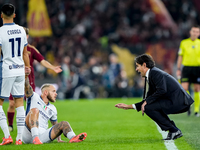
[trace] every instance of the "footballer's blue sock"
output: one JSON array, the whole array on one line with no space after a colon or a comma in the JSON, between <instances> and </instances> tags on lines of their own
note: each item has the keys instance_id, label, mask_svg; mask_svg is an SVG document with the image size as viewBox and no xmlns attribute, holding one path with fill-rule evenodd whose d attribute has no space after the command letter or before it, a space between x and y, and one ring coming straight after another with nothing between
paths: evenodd
<instances>
[{"instance_id":1,"label":"footballer's blue sock","mask_svg":"<svg viewBox=\"0 0 200 150\"><path fill-rule=\"evenodd\" d=\"M8 128L6 116L1 105L0 106L0 124L2 131L3 129L4 137L7 138L11 135L10 134L9 129Z\"/></svg>"},{"instance_id":2,"label":"footballer's blue sock","mask_svg":"<svg viewBox=\"0 0 200 150\"><path fill-rule=\"evenodd\" d=\"M22 135L25 123L25 115L24 106L21 106L16 108L17 113L16 116L17 130L17 135L16 140L20 140L18 139L22 140Z\"/></svg>"}]
</instances>

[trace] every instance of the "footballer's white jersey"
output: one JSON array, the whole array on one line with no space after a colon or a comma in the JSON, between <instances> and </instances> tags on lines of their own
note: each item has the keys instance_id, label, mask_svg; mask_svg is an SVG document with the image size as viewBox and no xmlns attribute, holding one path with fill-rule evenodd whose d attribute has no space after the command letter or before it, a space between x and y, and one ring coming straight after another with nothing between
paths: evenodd
<instances>
[{"instance_id":1,"label":"footballer's white jersey","mask_svg":"<svg viewBox=\"0 0 200 150\"><path fill-rule=\"evenodd\" d=\"M38 108L39 110L39 127L41 128L48 129L48 122L49 120L53 121L57 121L57 111L56 107L52 104L48 103L48 105L45 104L43 100L37 93L33 92L33 95L31 97L27 98L27 100L26 115L27 115L29 111L33 108Z\"/></svg>"},{"instance_id":2,"label":"footballer's white jersey","mask_svg":"<svg viewBox=\"0 0 200 150\"><path fill-rule=\"evenodd\" d=\"M0 73L2 73L2 77L9 77L20 76L25 75L24 67L23 54L24 47L27 46L27 39L26 34L24 28L14 23L7 23L0 27L0 44L2 53L1 54Z\"/></svg>"}]
</instances>

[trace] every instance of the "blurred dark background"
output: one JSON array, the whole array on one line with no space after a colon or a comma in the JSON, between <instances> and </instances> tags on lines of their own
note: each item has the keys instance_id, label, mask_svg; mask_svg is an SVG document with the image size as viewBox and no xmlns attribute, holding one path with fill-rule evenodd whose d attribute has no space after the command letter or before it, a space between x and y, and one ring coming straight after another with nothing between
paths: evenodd
<instances>
[{"instance_id":1,"label":"blurred dark background","mask_svg":"<svg viewBox=\"0 0 200 150\"><path fill-rule=\"evenodd\" d=\"M45 82L55 83L58 87L58 99L68 99L114 97L141 97L143 89L143 81L139 75L135 72L134 57L143 53L148 53L152 55L156 62L156 66L173 75L176 69L175 65L180 42L183 39L189 37L189 31L191 26L200 24L200 19L199 15L200 7L200 2L197 0L160 0L169 15L166 15L165 9L160 9L164 12L157 10L157 6L153 4L153 0L62 0L45 0L53 35L49 37L29 37L29 43L35 46L45 58L46 60L55 65L61 65L63 70L61 74L56 74L52 71L46 69L36 62L34 66L37 86L41 86ZM28 28L27 17L26 19L29 8L27 0L0 0L0 7L5 3L13 3L16 7L16 14L15 23ZM2 27L2 19L0 23Z\"/></svg>"}]
</instances>

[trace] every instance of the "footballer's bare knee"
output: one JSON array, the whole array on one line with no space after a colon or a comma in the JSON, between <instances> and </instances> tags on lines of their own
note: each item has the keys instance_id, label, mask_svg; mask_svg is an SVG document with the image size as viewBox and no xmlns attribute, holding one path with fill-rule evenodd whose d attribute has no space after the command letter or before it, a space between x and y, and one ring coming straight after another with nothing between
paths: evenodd
<instances>
[{"instance_id":1,"label":"footballer's bare knee","mask_svg":"<svg viewBox=\"0 0 200 150\"><path fill-rule=\"evenodd\" d=\"M39 113L39 109L37 108L33 108L29 111L28 115L27 115L25 120L26 124L30 130L32 127L38 127L39 123L38 121Z\"/></svg>"},{"instance_id":2,"label":"footballer's bare knee","mask_svg":"<svg viewBox=\"0 0 200 150\"><path fill-rule=\"evenodd\" d=\"M21 106L24 106L23 99L23 97L19 98L17 98L13 97L15 105L15 108L17 108Z\"/></svg>"},{"instance_id":3,"label":"footballer's bare knee","mask_svg":"<svg viewBox=\"0 0 200 150\"><path fill-rule=\"evenodd\" d=\"M39 114L39 109L37 108L32 108L30 111L30 113L35 115Z\"/></svg>"},{"instance_id":4,"label":"footballer's bare knee","mask_svg":"<svg viewBox=\"0 0 200 150\"><path fill-rule=\"evenodd\" d=\"M66 121L61 121L60 123L64 126L66 126L70 124Z\"/></svg>"},{"instance_id":5,"label":"footballer's bare knee","mask_svg":"<svg viewBox=\"0 0 200 150\"><path fill-rule=\"evenodd\" d=\"M62 131L63 133L67 133L72 130L68 122L66 121L61 121L61 122L56 124L54 127L55 131Z\"/></svg>"},{"instance_id":6,"label":"footballer's bare knee","mask_svg":"<svg viewBox=\"0 0 200 150\"><path fill-rule=\"evenodd\" d=\"M58 123L58 127L62 130L67 127L70 127L69 123L66 121L60 121L62 122Z\"/></svg>"},{"instance_id":7,"label":"footballer's bare knee","mask_svg":"<svg viewBox=\"0 0 200 150\"><path fill-rule=\"evenodd\" d=\"M9 100L9 109L13 109L11 110L15 109L15 105L14 100Z\"/></svg>"},{"instance_id":8,"label":"footballer's bare knee","mask_svg":"<svg viewBox=\"0 0 200 150\"><path fill-rule=\"evenodd\" d=\"M62 121L63 127L63 132L65 136L68 132L72 131L70 124L66 121Z\"/></svg>"}]
</instances>

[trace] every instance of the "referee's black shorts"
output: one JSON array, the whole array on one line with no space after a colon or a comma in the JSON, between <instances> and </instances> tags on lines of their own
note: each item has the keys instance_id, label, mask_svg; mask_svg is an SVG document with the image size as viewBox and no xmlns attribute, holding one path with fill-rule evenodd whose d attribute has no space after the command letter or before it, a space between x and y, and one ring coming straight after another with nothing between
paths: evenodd
<instances>
[{"instance_id":1,"label":"referee's black shorts","mask_svg":"<svg viewBox=\"0 0 200 150\"><path fill-rule=\"evenodd\" d=\"M194 67L188 66L184 66L182 70L181 82L197 83L199 83L200 85L200 67Z\"/></svg>"}]
</instances>

